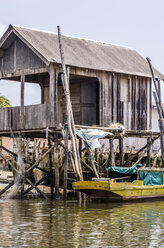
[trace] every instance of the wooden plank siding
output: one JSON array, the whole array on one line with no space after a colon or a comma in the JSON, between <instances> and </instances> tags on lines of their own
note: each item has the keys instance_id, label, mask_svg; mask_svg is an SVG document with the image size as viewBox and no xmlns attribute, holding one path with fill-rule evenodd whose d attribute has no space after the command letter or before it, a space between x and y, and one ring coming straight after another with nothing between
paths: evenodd
<instances>
[{"instance_id":1,"label":"wooden plank siding","mask_svg":"<svg viewBox=\"0 0 164 248\"><path fill-rule=\"evenodd\" d=\"M89 70L87 70L78 68L77 67L75 71L74 68L71 68L71 72L76 75L86 76L90 77L94 77L98 79L99 83L99 126L107 126L113 123L117 122L121 123L130 130L144 130L151 129L151 78L141 77L133 75L129 75L117 73ZM128 86L127 87L128 93L126 101L121 101L121 87L122 79L127 79Z\"/></svg>"},{"instance_id":2,"label":"wooden plank siding","mask_svg":"<svg viewBox=\"0 0 164 248\"><path fill-rule=\"evenodd\" d=\"M151 93L152 87L151 82L151 78L144 77L133 75L126 74L126 71L114 69L112 72L98 69L91 69L70 65L70 92L74 118L76 124L98 124L101 126L108 126L112 123L120 122L129 130L142 130L151 129L151 120L152 116L151 103ZM63 123L65 107L65 103L63 97L62 85L59 76L62 72L61 66L59 62L53 63L52 60L47 61L44 56L37 52L29 43L25 43L21 36L14 35L6 47L3 47L2 57L0 59L0 79L8 79L18 81L22 80L22 94L21 107L0 109L0 131L27 129L37 129L57 126L60 122ZM24 81L39 83L42 89L42 105L24 106ZM140 74L144 76L149 74ZM24 77L23 81L20 77Z\"/></svg>"},{"instance_id":3,"label":"wooden plank siding","mask_svg":"<svg viewBox=\"0 0 164 248\"><path fill-rule=\"evenodd\" d=\"M132 75L120 74L122 73L100 71L71 67L70 72L73 77L73 84L70 80L70 89L74 118L76 124L82 124L82 90L81 88L83 83L90 84L88 83L98 82L98 92L99 96L96 99L99 111L98 115L99 121L97 122L101 126L108 126L112 123L118 122L123 124L127 129L134 130L145 130L151 128L151 79L149 78ZM60 86L58 76L62 69L57 65L53 64L48 72L50 73L49 82L46 82L47 92L49 92L46 99L44 99L44 104L33 106L24 106L24 118L23 129L36 129L56 126L61 122L63 122L64 110L63 112L64 104L61 108L62 91L58 90ZM16 108L0 109L0 130L20 130L20 107L14 107ZM123 83L127 84L125 89L121 89ZM14 67L8 65L9 69ZM84 103L86 109L87 102ZM92 106L91 102L88 106ZM88 89L85 86L85 91ZM39 65L43 67L43 64ZM81 83L79 80L81 77ZM76 81L76 76L77 78L77 84ZM83 95L85 95L84 91Z\"/></svg>"},{"instance_id":4,"label":"wooden plank siding","mask_svg":"<svg viewBox=\"0 0 164 248\"><path fill-rule=\"evenodd\" d=\"M73 83L71 84L70 82L70 93L72 105L73 114L75 123L77 124L81 124L82 115L81 110L81 83Z\"/></svg>"},{"instance_id":5,"label":"wooden plank siding","mask_svg":"<svg viewBox=\"0 0 164 248\"><path fill-rule=\"evenodd\" d=\"M19 129L26 130L39 129L54 126L52 127L56 126L55 120L54 119L54 123L51 123L50 117L49 112L50 114L50 105L48 104L42 104L38 105L34 105L28 106L23 107L24 118L23 121L23 127L21 128L20 121L20 113L21 107L17 107L7 108L0 109L0 131L16 131L21 130Z\"/></svg>"},{"instance_id":6,"label":"wooden plank siding","mask_svg":"<svg viewBox=\"0 0 164 248\"><path fill-rule=\"evenodd\" d=\"M45 63L30 49L18 38L15 39L15 40L5 52L0 60L0 68L2 75L4 74L8 74L13 73L18 70L33 69L37 69L46 67Z\"/></svg>"}]
</instances>

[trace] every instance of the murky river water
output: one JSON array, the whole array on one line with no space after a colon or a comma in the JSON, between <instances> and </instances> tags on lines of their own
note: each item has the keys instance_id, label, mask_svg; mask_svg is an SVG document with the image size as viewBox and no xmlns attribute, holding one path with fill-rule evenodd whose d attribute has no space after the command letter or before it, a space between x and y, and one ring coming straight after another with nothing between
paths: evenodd
<instances>
[{"instance_id":1,"label":"murky river water","mask_svg":"<svg viewBox=\"0 0 164 248\"><path fill-rule=\"evenodd\" d=\"M26 200L0 200L0 247L26 247L30 248L41 247L47 248L56 247L68 247L72 248L89 247L93 248L100 247L106 248L111 247L164 247L164 201L145 202L135 203L117 203L113 204L95 203L88 203L80 205L74 201L66 201L68 202L56 201Z\"/></svg>"}]
</instances>

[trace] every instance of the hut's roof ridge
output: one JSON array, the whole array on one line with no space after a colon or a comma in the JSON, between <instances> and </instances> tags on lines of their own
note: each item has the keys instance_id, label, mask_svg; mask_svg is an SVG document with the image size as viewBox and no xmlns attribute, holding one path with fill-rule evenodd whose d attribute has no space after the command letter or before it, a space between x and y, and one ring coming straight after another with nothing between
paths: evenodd
<instances>
[{"instance_id":1,"label":"hut's roof ridge","mask_svg":"<svg viewBox=\"0 0 164 248\"><path fill-rule=\"evenodd\" d=\"M135 50L129 47L117 45L99 41L95 41L83 38L74 37L65 35L62 35L62 38L65 55L65 61L67 65L83 68L122 73L136 75L140 76L151 77L149 67L147 61ZM57 34L52 32L44 31L37 29L27 28L15 25L10 25L8 30L12 30L28 45L37 53L49 63L52 62L61 63L61 60L59 51L58 38ZM156 77L164 79L163 75L155 69L154 71ZM0 43L1 44L2 37Z\"/></svg>"},{"instance_id":2,"label":"hut's roof ridge","mask_svg":"<svg viewBox=\"0 0 164 248\"><path fill-rule=\"evenodd\" d=\"M69 38L77 39L79 40L83 40L87 42L88 40L88 42L92 42L99 43L103 45L109 45L119 47L124 49L135 50L134 48L128 46L116 44L111 43L103 41L96 40L83 37L74 36L72 35L62 34L62 36ZM16 25L11 25L11 27L16 28L22 28L24 29L36 31L50 34L55 35L57 35L57 33L50 31L43 30L41 29L28 27Z\"/></svg>"}]
</instances>

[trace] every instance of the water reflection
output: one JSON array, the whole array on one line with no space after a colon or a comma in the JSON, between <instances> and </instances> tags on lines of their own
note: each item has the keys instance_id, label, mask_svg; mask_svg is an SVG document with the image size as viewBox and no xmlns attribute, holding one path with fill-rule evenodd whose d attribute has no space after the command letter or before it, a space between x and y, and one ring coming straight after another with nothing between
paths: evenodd
<instances>
[{"instance_id":1,"label":"water reflection","mask_svg":"<svg viewBox=\"0 0 164 248\"><path fill-rule=\"evenodd\" d=\"M113 204L89 203L80 205L76 202L72 201L64 202L56 201L26 200L22 201L18 200L0 200L0 247L45 247L63 247L79 248L84 247L142 247L164 247L164 201L158 201L142 203L121 203Z\"/></svg>"}]
</instances>

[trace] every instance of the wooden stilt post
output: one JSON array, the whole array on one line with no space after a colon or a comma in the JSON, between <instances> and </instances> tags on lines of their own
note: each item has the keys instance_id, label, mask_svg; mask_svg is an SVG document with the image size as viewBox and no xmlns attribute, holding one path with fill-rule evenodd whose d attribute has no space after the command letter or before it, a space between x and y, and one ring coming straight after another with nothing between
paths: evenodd
<instances>
[{"instance_id":1,"label":"wooden stilt post","mask_svg":"<svg viewBox=\"0 0 164 248\"><path fill-rule=\"evenodd\" d=\"M18 169L18 174L17 176L19 179L18 179L19 184L20 182L21 188L21 198L23 198L24 192L24 182L25 178L24 180L25 174L25 166L23 161L22 152L22 140L21 133L19 134L18 143L18 154L17 158L19 158L19 163L16 164L20 167L16 169ZM20 178L19 178L19 177L22 177Z\"/></svg>"},{"instance_id":2,"label":"wooden stilt post","mask_svg":"<svg viewBox=\"0 0 164 248\"><path fill-rule=\"evenodd\" d=\"M67 188L68 172L68 128L66 123L64 129L62 126L62 135L64 142L64 146L65 144L64 149L65 154L64 165L64 177L63 181L64 181L63 185L64 191L64 197L66 200L67 196Z\"/></svg>"},{"instance_id":3,"label":"wooden stilt post","mask_svg":"<svg viewBox=\"0 0 164 248\"><path fill-rule=\"evenodd\" d=\"M114 151L113 140L115 139L111 138L109 139L110 145L110 166L115 166L115 158Z\"/></svg>"},{"instance_id":4,"label":"wooden stilt post","mask_svg":"<svg viewBox=\"0 0 164 248\"><path fill-rule=\"evenodd\" d=\"M52 154L50 151L49 155L49 159L50 169L50 181L51 195L51 199L53 199L54 193L53 180L53 176L52 161ZM50 150L51 145L51 141L49 136L48 139L48 144Z\"/></svg>"},{"instance_id":5,"label":"wooden stilt post","mask_svg":"<svg viewBox=\"0 0 164 248\"><path fill-rule=\"evenodd\" d=\"M147 144L148 149L147 154L147 167L150 167L151 165L151 144L150 146L151 142L151 137L149 137L148 139L147 137L147 142L148 146Z\"/></svg>"},{"instance_id":6,"label":"wooden stilt post","mask_svg":"<svg viewBox=\"0 0 164 248\"><path fill-rule=\"evenodd\" d=\"M124 162L124 158L123 147L123 139L121 136L119 139L119 154L120 166L123 166Z\"/></svg>"},{"instance_id":7,"label":"wooden stilt post","mask_svg":"<svg viewBox=\"0 0 164 248\"><path fill-rule=\"evenodd\" d=\"M82 141L79 137L79 155L81 159L82 155L82 150L81 152L82 148Z\"/></svg>"},{"instance_id":8,"label":"wooden stilt post","mask_svg":"<svg viewBox=\"0 0 164 248\"><path fill-rule=\"evenodd\" d=\"M65 149L66 147L65 151L65 155L64 168L64 197L66 200L67 196L67 188L68 172L68 129L66 126L65 134L66 138L65 136Z\"/></svg>"},{"instance_id":9,"label":"wooden stilt post","mask_svg":"<svg viewBox=\"0 0 164 248\"><path fill-rule=\"evenodd\" d=\"M161 146L161 151L162 163L162 167L164 167L164 119L160 119L159 122L160 130L161 134L160 138Z\"/></svg>"},{"instance_id":10,"label":"wooden stilt post","mask_svg":"<svg viewBox=\"0 0 164 248\"><path fill-rule=\"evenodd\" d=\"M58 135L56 132L54 135L54 157L55 173L55 197L58 198L59 198L59 172L58 157Z\"/></svg>"}]
</instances>

